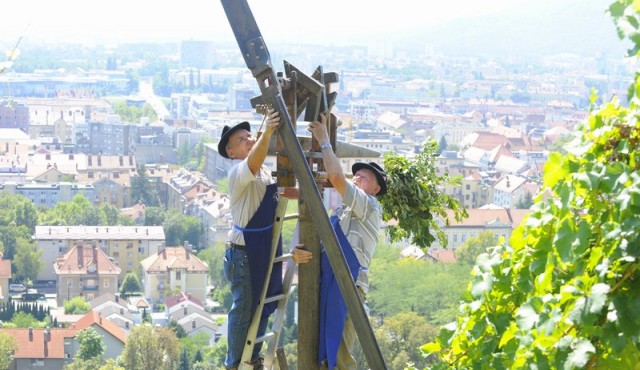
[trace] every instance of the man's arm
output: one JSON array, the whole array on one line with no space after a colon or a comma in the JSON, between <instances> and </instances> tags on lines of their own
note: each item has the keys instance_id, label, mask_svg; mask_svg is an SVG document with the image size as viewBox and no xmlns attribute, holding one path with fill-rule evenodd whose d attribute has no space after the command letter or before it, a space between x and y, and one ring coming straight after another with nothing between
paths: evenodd
<instances>
[{"instance_id":1,"label":"man's arm","mask_svg":"<svg viewBox=\"0 0 640 370\"><path fill-rule=\"evenodd\" d=\"M339 192L343 197L347 186L347 179L342 170L339 159L335 154L330 146L322 149L323 162L330 181L334 188ZM326 115L320 114L321 120L320 122L316 121L310 123L308 130L311 131L321 146L325 144L330 144L329 136L326 125Z\"/></svg>"},{"instance_id":2,"label":"man's arm","mask_svg":"<svg viewBox=\"0 0 640 370\"><path fill-rule=\"evenodd\" d=\"M280 121L279 113L272 110L268 112L267 124L264 132L260 136L248 154L247 161L249 168L254 175L258 172L261 166L262 166L267 155L271 137L273 133L279 125Z\"/></svg>"}]
</instances>

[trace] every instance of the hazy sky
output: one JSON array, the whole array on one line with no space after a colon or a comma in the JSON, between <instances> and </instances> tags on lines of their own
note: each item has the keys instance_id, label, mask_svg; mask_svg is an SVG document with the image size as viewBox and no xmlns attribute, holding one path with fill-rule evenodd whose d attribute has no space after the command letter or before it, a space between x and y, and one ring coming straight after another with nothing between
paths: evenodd
<instances>
[{"instance_id":1,"label":"hazy sky","mask_svg":"<svg viewBox=\"0 0 640 370\"><path fill-rule=\"evenodd\" d=\"M21 36L31 41L43 40L50 42L89 42L178 41L184 39L207 40L235 40L219 0L182 0L177 2L140 0L81 1L77 0L3 0L0 27L0 48L6 49ZM434 24L457 18L489 14L535 1L531 0L363 0L249 0L249 4L265 39L271 41L296 38L302 41L315 39L337 44L344 38L377 32L389 33L423 24Z\"/></svg>"}]
</instances>

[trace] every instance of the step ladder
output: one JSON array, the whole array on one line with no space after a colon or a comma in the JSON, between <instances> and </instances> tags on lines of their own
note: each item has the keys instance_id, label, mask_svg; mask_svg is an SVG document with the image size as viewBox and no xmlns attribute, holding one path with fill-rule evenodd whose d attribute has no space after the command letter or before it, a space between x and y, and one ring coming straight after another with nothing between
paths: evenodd
<instances>
[{"instance_id":1,"label":"step ladder","mask_svg":"<svg viewBox=\"0 0 640 370\"><path fill-rule=\"evenodd\" d=\"M250 364L254 346L264 341L267 345L263 355L264 360L263 364L265 369L272 370L276 359L277 359L276 352L279 339L284 323L287 302L292 285L297 266L293 260L290 252L277 257L275 256L283 222L290 219L298 219L297 215L285 215L288 199L281 196L277 205L273 228L272 246L269 265L260 300L257 307L249 327L241 360L238 370L252 370L254 366ZM272 269L275 263L285 263L282 289L282 293L272 296L266 296ZM276 301L278 302L277 308L271 316L273 320L270 331L268 331L263 335L257 338L257 332L264 305ZM298 233L299 225L296 225L292 242L292 249L298 244Z\"/></svg>"}]
</instances>

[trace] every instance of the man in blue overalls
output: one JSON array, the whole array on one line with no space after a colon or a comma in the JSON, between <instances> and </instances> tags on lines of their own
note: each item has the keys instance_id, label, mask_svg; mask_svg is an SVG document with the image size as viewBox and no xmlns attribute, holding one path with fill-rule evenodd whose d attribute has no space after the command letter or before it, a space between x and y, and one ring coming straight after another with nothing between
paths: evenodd
<instances>
[{"instance_id":1,"label":"man in blue overalls","mask_svg":"<svg viewBox=\"0 0 640 370\"><path fill-rule=\"evenodd\" d=\"M385 195L387 188L385 171L375 162L365 163L356 163L352 166L353 180L349 182L341 169L340 161L332 150L326 125L326 118L321 115L321 122L311 122L308 128L314 135L321 147L323 160L330 182L342 197L342 205L335 210L330 219L353 278L363 301L368 290L368 270L378 239L382 217L382 207L376 198ZM355 328L348 316L345 304L325 253L323 253L321 264L320 334L319 362L330 369L357 369L352 353L356 338Z\"/></svg>"},{"instance_id":2,"label":"man in blue overalls","mask_svg":"<svg viewBox=\"0 0 640 370\"><path fill-rule=\"evenodd\" d=\"M271 137L279 125L280 118L277 112L269 111L265 130L257 140L250 134L250 126L248 122L242 122L232 127L224 126L218 146L219 155L237 161L229 171L228 179L233 227L230 231L223 265L225 276L231 284L233 304L228 316L228 348L224 364L227 369L237 369L240 363L249 326L263 287L269 262L272 242L272 229L279 193L275 182L268 167L264 165ZM273 266L268 292L268 296L280 293L282 289L282 264L278 263ZM264 306L257 334L258 337L265 333L269 315L276 309L277 301ZM257 343L254 348L251 360L255 370L263 368L260 352L263 343ZM293 258L298 262L307 262L308 258ZM282 254L281 240L278 247L277 256ZM294 253L311 253L295 249Z\"/></svg>"}]
</instances>

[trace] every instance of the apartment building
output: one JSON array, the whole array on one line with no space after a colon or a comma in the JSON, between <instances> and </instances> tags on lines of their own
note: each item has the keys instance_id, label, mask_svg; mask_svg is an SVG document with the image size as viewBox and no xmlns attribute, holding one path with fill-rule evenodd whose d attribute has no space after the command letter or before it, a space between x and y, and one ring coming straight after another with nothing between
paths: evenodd
<instances>
[{"instance_id":1,"label":"apartment building","mask_svg":"<svg viewBox=\"0 0 640 370\"><path fill-rule=\"evenodd\" d=\"M54 267L55 262L79 242L83 242L99 247L109 257L113 259L113 263L120 269L118 279L122 280L127 272L135 272L140 261L150 255L157 253L165 243L165 234L162 226L51 226L41 225L36 227L35 233L33 237L36 243L36 249L42 251L42 259L44 263L44 269L37 275L37 280L56 280L56 275Z\"/></svg>"},{"instance_id":2,"label":"apartment building","mask_svg":"<svg viewBox=\"0 0 640 370\"><path fill-rule=\"evenodd\" d=\"M85 297L89 301L103 294L110 293L114 294L118 292L118 278L121 271L102 249L95 245L85 243L78 241L73 247L54 262L53 268L57 283L57 302L60 307L65 301L77 296Z\"/></svg>"},{"instance_id":3,"label":"apartment building","mask_svg":"<svg viewBox=\"0 0 640 370\"><path fill-rule=\"evenodd\" d=\"M169 297L175 292L183 292L194 297L203 302L206 300L208 281L208 265L193 254L189 245L185 247L166 247L144 259L141 263L143 269L144 293L145 297L155 304L164 302L165 298Z\"/></svg>"}]
</instances>

